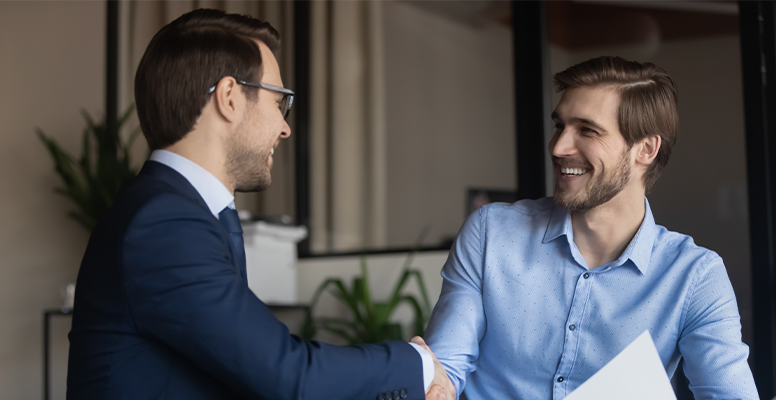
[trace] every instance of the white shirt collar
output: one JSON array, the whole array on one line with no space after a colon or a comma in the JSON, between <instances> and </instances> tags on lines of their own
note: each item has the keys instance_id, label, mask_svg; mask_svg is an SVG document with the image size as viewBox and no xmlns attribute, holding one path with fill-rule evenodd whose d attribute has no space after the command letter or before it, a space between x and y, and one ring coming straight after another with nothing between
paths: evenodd
<instances>
[{"instance_id":1,"label":"white shirt collar","mask_svg":"<svg viewBox=\"0 0 776 400\"><path fill-rule=\"evenodd\" d=\"M234 201L234 197L224 185L212 174L194 162L184 157L172 152L164 150L154 150L149 159L156 162L163 164L173 169L187 179L204 200L213 215L218 219L221 211L226 207L235 208Z\"/></svg>"}]
</instances>

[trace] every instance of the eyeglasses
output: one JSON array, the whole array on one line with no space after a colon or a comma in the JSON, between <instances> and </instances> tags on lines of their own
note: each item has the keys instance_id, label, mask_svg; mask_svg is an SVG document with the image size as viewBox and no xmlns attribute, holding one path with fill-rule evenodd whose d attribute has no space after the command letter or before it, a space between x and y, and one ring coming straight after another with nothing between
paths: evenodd
<instances>
[{"instance_id":1,"label":"eyeglasses","mask_svg":"<svg viewBox=\"0 0 776 400\"><path fill-rule=\"evenodd\" d=\"M285 120L289 114L294 98L294 92L289 89L264 83L260 83L248 82L240 80L236 80L237 83L243 85L272 91L283 94L283 97L279 104L279 108ZM208 91L208 95L216 90L216 86L212 86Z\"/></svg>"}]
</instances>

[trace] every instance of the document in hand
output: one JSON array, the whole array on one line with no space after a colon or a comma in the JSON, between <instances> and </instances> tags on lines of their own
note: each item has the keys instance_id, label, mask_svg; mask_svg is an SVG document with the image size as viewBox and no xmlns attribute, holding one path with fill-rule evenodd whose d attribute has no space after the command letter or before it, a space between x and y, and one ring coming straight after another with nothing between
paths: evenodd
<instances>
[{"instance_id":1,"label":"document in hand","mask_svg":"<svg viewBox=\"0 0 776 400\"><path fill-rule=\"evenodd\" d=\"M649 331L645 331L613 359L568 396L564 400L618 400L626 398L630 400L677 400Z\"/></svg>"}]
</instances>

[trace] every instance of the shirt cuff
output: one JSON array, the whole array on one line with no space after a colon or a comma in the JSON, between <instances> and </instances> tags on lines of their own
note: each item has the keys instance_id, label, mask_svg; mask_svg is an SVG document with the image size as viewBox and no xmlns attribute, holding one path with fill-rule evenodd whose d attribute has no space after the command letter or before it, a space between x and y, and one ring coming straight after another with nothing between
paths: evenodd
<instances>
[{"instance_id":1,"label":"shirt cuff","mask_svg":"<svg viewBox=\"0 0 776 400\"><path fill-rule=\"evenodd\" d=\"M415 348L421 356L423 368L424 392L428 391L429 388L434 377L434 363L431 354L420 346L414 343L408 343Z\"/></svg>"}]
</instances>

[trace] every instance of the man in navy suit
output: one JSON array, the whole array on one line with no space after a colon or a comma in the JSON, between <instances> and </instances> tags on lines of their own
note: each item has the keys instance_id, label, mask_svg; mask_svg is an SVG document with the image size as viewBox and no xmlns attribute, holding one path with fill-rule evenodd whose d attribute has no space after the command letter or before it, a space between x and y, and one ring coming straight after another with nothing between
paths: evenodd
<instances>
[{"instance_id":1,"label":"man in navy suit","mask_svg":"<svg viewBox=\"0 0 776 400\"><path fill-rule=\"evenodd\" d=\"M134 87L140 125L153 153L137 177L123 187L115 204L93 232L79 272L70 345L67 399L392 399L449 398L455 394L443 368L420 338L412 339L416 343L392 342L354 347L338 347L295 337L247 287L241 226L234 210L234 191L260 191L270 186L273 149L291 133L286 118L294 93L284 88L273 52L279 45L279 35L270 25L245 16L229 15L215 10L200 10L184 15L161 30L151 41L138 68Z\"/></svg>"}]
</instances>

